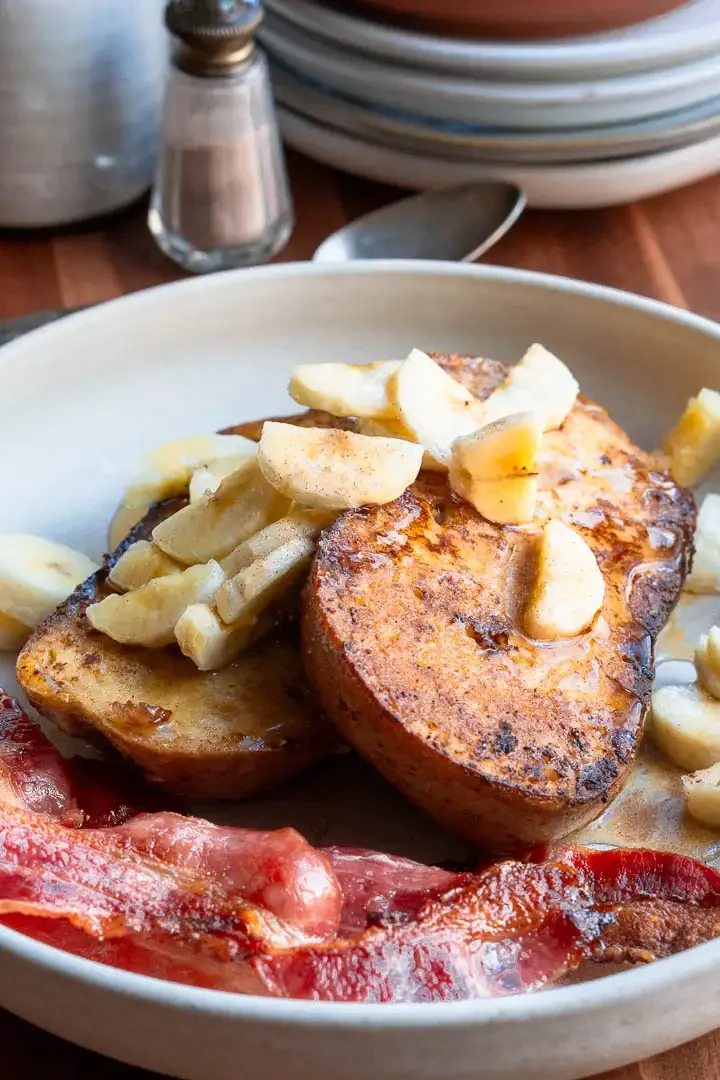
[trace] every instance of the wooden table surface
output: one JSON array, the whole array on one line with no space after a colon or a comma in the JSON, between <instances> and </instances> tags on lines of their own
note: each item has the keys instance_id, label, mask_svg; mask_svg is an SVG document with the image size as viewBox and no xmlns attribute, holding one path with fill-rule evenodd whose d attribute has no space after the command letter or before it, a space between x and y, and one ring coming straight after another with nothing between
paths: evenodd
<instances>
[{"instance_id":1,"label":"wooden table surface","mask_svg":"<svg viewBox=\"0 0 720 1080\"><path fill-rule=\"evenodd\" d=\"M720 320L720 176L680 191L626 207L580 212L529 212L484 261L575 277L644 294ZM95 303L179 278L182 274L156 250L144 226L145 207L137 207L105 221L58 232L26 233L0 232L0 320L41 310ZM324 236L360 214L398 196L396 191L343 175L294 155L290 160L298 221L294 236L281 258L285 260L307 260ZM0 1010L0 1076L13 1080L33 1080L50 1075L56 1080L83 1080L99 1076L107 1080L141 1080L149 1074L101 1059L41 1032ZM603 1080L720 1080L720 1033L657 1058L607 1075Z\"/></svg>"}]
</instances>

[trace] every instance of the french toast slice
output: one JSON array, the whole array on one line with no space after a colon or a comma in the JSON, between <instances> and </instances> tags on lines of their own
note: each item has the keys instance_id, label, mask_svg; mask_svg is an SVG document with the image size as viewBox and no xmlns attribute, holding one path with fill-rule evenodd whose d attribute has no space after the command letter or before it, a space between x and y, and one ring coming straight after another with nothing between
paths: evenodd
<instances>
[{"instance_id":1,"label":"french toast slice","mask_svg":"<svg viewBox=\"0 0 720 1080\"><path fill-rule=\"evenodd\" d=\"M176 648L150 650L123 646L91 628L85 614L88 605L108 595L107 572L131 542L148 538L156 524L186 503L184 499L169 499L151 509L99 572L90 578L34 633L18 657L17 678L32 704L62 730L114 749L136 764L149 780L179 794L214 799L246 798L286 780L329 752L335 740L323 717L303 671L296 623L278 626L275 632L220 672L202 672Z\"/></svg>"},{"instance_id":2,"label":"french toast slice","mask_svg":"<svg viewBox=\"0 0 720 1080\"><path fill-rule=\"evenodd\" d=\"M638 750L653 679L653 644L675 603L691 561L695 511L692 494L678 487L650 456L638 449L600 406L580 397L561 429L545 436L536 518L532 526L504 527L491 524L451 492L445 476L426 473L395 503L345 512L321 538L303 603L303 646L307 670L325 711L343 737L405 795L445 825L489 850L510 850L565 835L594 818L622 787ZM531 577L534 536L548 518L560 518L581 534L595 554L605 579L605 603L592 629L576 640L549 644L529 640L521 629L520 615ZM444 367L483 399L504 375L500 364L439 357Z\"/></svg>"}]
</instances>

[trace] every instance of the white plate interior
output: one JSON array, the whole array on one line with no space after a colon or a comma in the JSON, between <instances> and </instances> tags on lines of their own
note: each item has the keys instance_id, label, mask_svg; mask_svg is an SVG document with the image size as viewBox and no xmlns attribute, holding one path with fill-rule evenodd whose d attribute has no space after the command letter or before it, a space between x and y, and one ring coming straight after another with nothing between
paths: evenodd
<instances>
[{"instance_id":1,"label":"white plate interior","mask_svg":"<svg viewBox=\"0 0 720 1080\"><path fill-rule=\"evenodd\" d=\"M29 336L0 351L0 385L5 411L0 436L0 531L34 531L100 554L104 547L105 527L136 457L163 438L216 428L239 420L292 408L283 390L291 365L297 361L364 360L405 354L414 344L430 350L466 352L513 359L533 340L541 340L569 363L587 394L601 400L642 445L654 446L692 393L703 385L716 385L720 361L720 329L704 321L644 300L559 279L491 268L397 262L332 268L287 265L182 283L106 305ZM0 929L0 1004L61 1035L134 1063L193 1080L232 1080L241 1062L245 1080L299 1080L308 1075L320 1080L437 1080L538 1078L568 1080L643 1057L704 1032L720 1021L720 943L714 943L653 967L538 996L437 1006L339 1006L265 1000L194 990L100 968ZM377 845L431 859L456 852L455 843L371 776L342 758L277 793L220 815L268 827L289 823L303 827L313 839ZM0 684L11 686L12 664L0 666Z\"/></svg>"},{"instance_id":2,"label":"white plate interior","mask_svg":"<svg viewBox=\"0 0 720 1080\"><path fill-rule=\"evenodd\" d=\"M691 0L676 11L633 27L584 37L549 41L515 42L461 39L407 31L322 6L315 0L267 0L267 7L299 27L324 39L377 57L382 56L405 65L503 78L530 79L566 79L604 77L660 68L709 54L720 48L720 0Z\"/></svg>"}]
</instances>

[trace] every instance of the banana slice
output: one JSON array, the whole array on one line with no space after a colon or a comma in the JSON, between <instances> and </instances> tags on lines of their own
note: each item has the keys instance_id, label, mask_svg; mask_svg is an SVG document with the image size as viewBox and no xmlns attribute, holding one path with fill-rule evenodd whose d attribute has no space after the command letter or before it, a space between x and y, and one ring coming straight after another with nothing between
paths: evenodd
<instances>
[{"instance_id":1,"label":"banana slice","mask_svg":"<svg viewBox=\"0 0 720 1080\"><path fill-rule=\"evenodd\" d=\"M690 399L678 423L667 436L662 448L669 457L671 474L678 484L689 487L697 485L716 464L720 458L720 394L710 389L702 389L697 397Z\"/></svg>"},{"instance_id":2,"label":"banana slice","mask_svg":"<svg viewBox=\"0 0 720 1080\"><path fill-rule=\"evenodd\" d=\"M396 410L397 418L415 441L422 445L429 454L438 468L447 468L451 460L451 447L457 439L478 429L484 422L481 404L465 387L450 376L426 354L414 349L389 380L388 391Z\"/></svg>"},{"instance_id":3,"label":"banana slice","mask_svg":"<svg viewBox=\"0 0 720 1080\"><path fill-rule=\"evenodd\" d=\"M182 652L202 671L211 671L223 669L273 627L273 618L266 612L257 618L234 626L224 624L213 606L206 603L190 605L182 614L175 627L175 638Z\"/></svg>"},{"instance_id":4,"label":"banana slice","mask_svg":"<svg viewBox=\"0 0 720 1080\"><path fill-rule=\"evenodd\" d=\"M341 510L364 505L388 503L400 496L417 477L422 461L423 452L420 446L402 440L379 437L371 437L337 429L304 428L282 423L267 421L264 426L258 452L260 468L270 484L285 495L302 505L315 508Z\"/></svg>"},{"instance_id":5,"label":"banana slice","mask_svg":"<svg viewBox=\"0 0 720 1080\"><path fill-rule=\"evenodd\" d=\"M449 477L452 489L473 505L475 509L490 521L500 524L523 524L531 521L534 514L538 485L536 477L539 470L538 456L542 443L542 415L535 412L524 412L501 418L456 441L453 445Z\"/></svg>"},{"instance_id":6,"label":"banana slice","mask_svg":"<svg viewBox=\"0 0 720 1080\"><path fill-rule=\"evenodd\" d=\"M695 659L698 681L705 691L716 699L720 699L720 627L714 625L707 633L701 636L695 654Z\"/></svg>"},{"instance_id":7,"label":"banana slice","mask_svg":"<svg viewBox=\"0 0 720 1080\"><path fill-rule=\"evenodd\" d=\"M700 823L710 828L720 829L720 762L708 768L682 777L682 782L686 800L687 809L691 816Z\"/></svg>"},{"instance_id":8,"label":"banana slice","mask_svg":"<svg viewBox=\"0 0 720 1080\"><path fill-rule=\"evenodd\" d=\"M543 641L551 641L575 637L587 629L602 606L604 599L604 579L593 552L579 533L558 520L551 520L545 525L540 539L535 578L524 616L525 630L532 638Z\"/></svg>"},{"instance_id":9,"label":"banana slice","mask_svg":"<svg viewBox=\"0 0 720 1080\"><path fill-rule=\"evenodd\" d=\"M220 563L229 579L256 561L268 555L285 544L296 539L315 541L322 530L332 524L337 515L335 511L315 510L292 510L291 513L265 528L240 545Z\"/></svg>"},{"instance_id":10,"label":"banana slice","mask_svg":"<svg viewBox=\"0 0 720 1080\"><path fill-rule=\"evenodd\" d=\"M251 455L246 454L229 456L207 464L196 470L190 479L188 491L190 503L198 502L204 495L214 493L225 478L242 468Z\"/></svg>"},{"instance_id":11,"label":"banana slice","mask_svg":"<svg viewBox=\"0 0 720 1080\"><path fill-rule=\"evenodd\" d=\"M566 365L541 345L533 344L518 363L510 369L503 383L484 402L484 422L488 423L508 415L529 410L537 411L543 415L543 429L547 431L559 428L574 406L580 386Z\"/></svg>"},{"instance_id":12,"label":"banana slice","mask_svg":"<svg viewBox=\"0 0 720 1080\"><path fill-rule=\"evenodd\" d=\"M658 749L674 764L684 770L693 771L708 768L720 761L720 702L711 697L696 683L679 686L665 686L653 692L651 712L651 735Z\"/></svg>"},{"instance_id":13,"label":"banana slice","mask_svg":"<svg viewBox=\"0 0 720 1080\"><path fill-rule=\"evenodd\" d=\"M175 639L175 626L185 609L191 604L211 602L225 580L225 574L217 562L211 561L203 565L194 566L179 574L154 579L138 589L123 595L114 594L87 608L87 616L92 626L122 644L152 648L159 648L173 643Z\"/></svg>"},{"instance_id":14,"label":"banana slice","mask_svg":"<svg viewBox=\"0 0 720 1080\"><path fill-rule=\"evenodd\" d=\"M210 559L221 559L228 555L241 543L285 514L290 503L266 481L260 470L257 459L253 458L245 462L242 468L225 478L215 492L205 495L197 502L182 509L158 525L153 532L153 540L160 549L172 558L186 565L206 562Z\"/></svg>"},{"instance_id":15,"label":"banana slice","mask_svg":"<svg viewBox=\"0 0 720 1080\"><path fill-rule=\"evenodd\" d=\"M519 525L531 522L534 516L538 490L538 481L534 477L484 481L474 480L469 474L456 470L451 475L451 485L454 491L468 502L487 520L493 523L503 525Z\"/></svg>"},{"instance_id":16,"label":"banana slice","mask_svg":"<svg viewBox=\"0 0 720 1080\"><path fill-rule=\"evenodd\" d=\"M388 381L398 368L401 361L386 361L360 365L337 363L296 365L292 370L289 392L295 401L307 407L325 411L337 416L380 419L395 417L394 408L388 396Z\"/></svg>"},{"instance_id":17,"label":"banana slice","mask_svg":"<svg viewBox=\"0 0 720 1080\"><path fill-rule=\"evenodd\" d=\"M286 594L309 567L315 547L314 539L297 536L254 561L251 565L242 569L222 586L216 596L215 604L222 621L229 625L252 620L262 611Z\"/></svg>"},{"instance_id":18,"label":"banana slice","mask_svg":"<svg viewBox=\"0 0 720 1080\"><path fill-rule=\"evenodd\" d=\"M124 592L138 589L153 579L182 573L184 567L169 557L154 544L148 541L142 540L130 545L109 573L109 579L112 585Z\"/></svg>"},{"instance_id":19,"label":"banana slice","mask_svg":"<svg viewBox=\"0 0 720 1080\"><path fill-rule=\"evenodd\" d=\"M35 627L54 611L79 584L99 569L98 565L86 556L64 545L31 535L23 534L0 534L0 611L28 627Z\"/></svg>"},{"instance_id":20,"label":"banana slice","mask_svg":"<svg viewBox=\"0 0 720 1080\"><path fill-rule=\"evenodd\" d=\"M371 436L377 436L400 439L411 442L416 441L411 432L406 429L400 420L396 419L375 420L371 418L357 421L357 429L359 433ZM424 449L422 463L422 469L432 471L447 472L447 466L434 458L428 451Z\"/></svg>"},{"instance_id":21,"label":"banana slice","mask_svg":"<svg viewBox=\"0 0 720 1080\"><path fill-rule=\"evenodd\" d=\"M452 465L468 473L476 480L497 480L538 474L539 469L538 456L543 442L542 414L534 411L526 411L503 417L480 428L471 434L456 440L452 448Z\"/></svg>"},{"instance_id":22,"label":"banana slice","mask_svg":"<svg viewBox=\"0 0 720 1080\"><path fill-rule=\"evenodd\" d=\"M692 570L685 584L686 591L697 594L712 594L720 592L720 495L710 494L704 498L700 509L694 538L695 548Z\"/></svg>"},{"instance_id":23,"label":"banana slice","mask_svg":"<svg viewBox=\"0 0 720 1080\"><path fill-rule=\"evenodd\" d=\"M142 518L150 506L159 501L182 493L187 489L194 471L219 459L230 456L253 457L256 453L256 443L242 436L209 434L184 438L163 443L147 455L139 472L126 491L109 527L108 540L110 550L114 550Z\"/></svg>"},{"instance_id":24,"label":"banana slice","mask_svg":"<svg viewBox=\"0 0 720 1080\"><path fill-rule=\"evenodd\" d=\"M18 620L8 615L0 613L0 651L7 652L15 652L20 650L25 643L31 633L31 629Z\"/></svg>"}]
</instances>

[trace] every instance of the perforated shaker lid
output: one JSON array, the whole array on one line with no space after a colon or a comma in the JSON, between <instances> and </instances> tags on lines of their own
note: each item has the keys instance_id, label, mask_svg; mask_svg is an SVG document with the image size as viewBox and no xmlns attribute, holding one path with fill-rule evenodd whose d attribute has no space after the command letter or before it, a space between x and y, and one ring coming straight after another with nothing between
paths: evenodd
<instances>
[{"instance_id":1,"label":"perforated shaker lid","mask_svg":"<svg viewBox=\"0 0 720 1080\"><path fill-rule=\"evenodd\" d=\"M181 44L177 59L179 66L195 74L213 75L227 73L250 56L254 47L254 38L263 16L261 0L171 0L165 11L165 20L168 30Z\"/></svg>"}]
</instances>

